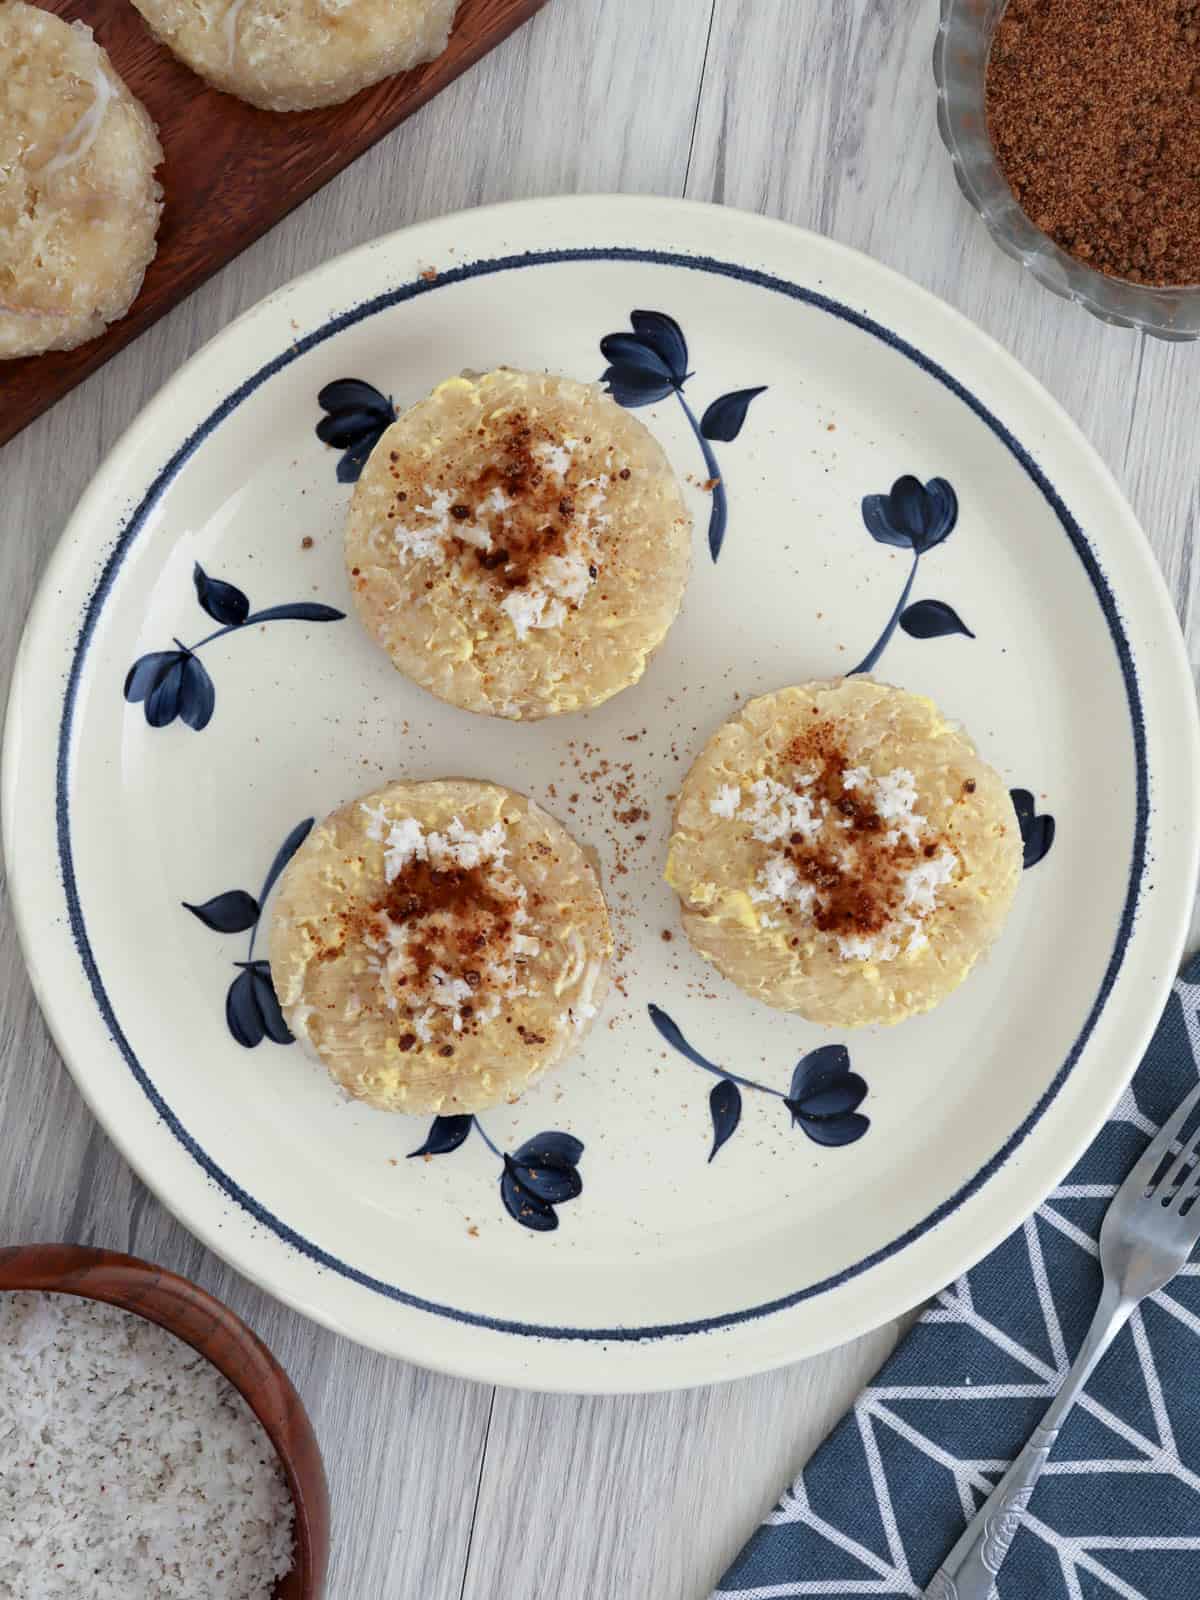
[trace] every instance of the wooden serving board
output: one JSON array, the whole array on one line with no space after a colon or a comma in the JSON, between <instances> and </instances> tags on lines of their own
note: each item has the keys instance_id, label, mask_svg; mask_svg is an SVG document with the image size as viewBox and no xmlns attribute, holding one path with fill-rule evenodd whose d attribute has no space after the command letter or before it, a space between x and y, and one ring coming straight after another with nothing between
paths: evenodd
<instances>
[{"instance_id":1,"label":"wooden serving board","mask_svg":"<svg viewBox=\"0 0 1200 1600\"><path fill-rule=\"evenodd\" d=\"M208 86L155 40L129 0L36 0L54 13L88 22L132 92L143 101L156 123L166 159L158 173L165 195L156 256L131 311L98 338L72 351L0 363L0 445L7 441L357 157L485 55L545 4L547 0L462 0L447 51L436 61L365 91L342 105L301 113L267 113Z\"/></svg>"}]
</instances>

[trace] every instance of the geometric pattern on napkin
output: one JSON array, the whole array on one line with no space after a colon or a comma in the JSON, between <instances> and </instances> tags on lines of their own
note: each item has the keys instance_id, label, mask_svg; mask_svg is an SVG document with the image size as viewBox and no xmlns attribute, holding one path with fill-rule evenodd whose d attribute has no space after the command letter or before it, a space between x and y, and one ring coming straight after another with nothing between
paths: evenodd
<instances>
[{"instance_id":1,"label":"geometric pattern on napkin","mask_svg":"<svg viewBox=\"0 0 1200 1600\"><path fill-rule=\"evenodd\" d=\"M1082 1342L1101 1290L1096 1240L1105 1208L1142 1150L1200 1074L1200 958L1193 958L1174 987L1169 1006L1130 1088L1086 1155L1025 1226L935 1300L764 1522L724 1578L714 1600L797 1600L801 1597L918 1597L987 1493L1036 1426ZM999 1600L1196 1600L1200 1595L1200 1267L1193 1262L1164 1290L1143 1303L1104 1359L1063 1430L1000 1575Z\"/></svg>"}]
</instances>

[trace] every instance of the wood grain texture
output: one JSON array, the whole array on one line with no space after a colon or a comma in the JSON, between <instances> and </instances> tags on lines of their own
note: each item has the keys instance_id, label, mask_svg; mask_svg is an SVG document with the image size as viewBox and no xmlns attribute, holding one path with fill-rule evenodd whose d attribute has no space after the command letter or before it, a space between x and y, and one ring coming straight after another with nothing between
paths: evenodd
<instances>
[{"instance_id":1,"label":"wood grain texture","mask_svg":"<svg viewBox=\"0 0 1200 1600\"><path fill-rule=\"evenodd\" d=\"M826 231L908 273L976 319L1054 392L1110 464L1146 525L1200 663L1195 537L1200 518L1200 443L1189 423L1199 348L1161 346L1100 325L1041 289L994 248L959 195L935 134L929 67L937 0L842 0L835 6L768 0L559 0L253 246L0 453L0 671L8 675L37 576L76 498L126 424L190 353L264 294L345 248L425 217L488 201L564 191L634 190L723 200ZM243 1315L281 1360L306 1402L324 1451L334 1507L330 1600L575 1600L701 1600L762 1515L892 1345L895 1326L784 1372L691 1394L595 1400L511 1394L440 1378L356 1348L269 1300L196 1243L139 1184L90 1118L48 1037L27 985L10 917L0 918L0 1212L8 1239L76 1238L133 1250L194 1278Z\"/></svg>"},{"instance_id":2,"label":"wood grain texture","mask_svg":"<svg viewBox=\"0 0 1200 1600\"><path fill-rule=\"evenodd\" d=\"M146 106L158 127L165 158L158 175L165 195L157 252L131 311L99 337L74 350L0 363L0 445L45 410L362 153L419 108L538 11L548 0L462 0L447 51L433 62L369 88L344 104L298 114L263 111L209 86L158 43L128 0L44 0L46 9L89 24L133 94Z\"/></svg>"},{"instance_id":3,"label":"wood grain texture","mask_svg":"<svg viewBox=\"0 0 1200 1600\"><path fill-rule=\"evenodd\" d=\"M274 1600L320 1600L324 1594L329 1550L329 1496L322 1460L311 1422L291 1381L259 1338L225 1306L187 1279L126 1254L61 1243L0 1247L0 1291L47 1291L100 1301L139 1316L163 1328L201 1354L242 1394L275 1447L292 1497L295 1516L295 1558L293 1568L277 1584Z\"/></svg>"}]
</instances>

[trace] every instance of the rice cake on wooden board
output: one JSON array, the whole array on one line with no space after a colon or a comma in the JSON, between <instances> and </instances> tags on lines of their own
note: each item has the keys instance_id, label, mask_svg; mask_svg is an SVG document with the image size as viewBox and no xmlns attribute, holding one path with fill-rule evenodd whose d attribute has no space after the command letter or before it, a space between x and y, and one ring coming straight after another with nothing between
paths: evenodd
<instances>
[{"instance_id":1,"label":"rice cake on wooden board","mask_svg":"<svg viewBox=\"0 0 1200 1600\"><path fill-rule=\"evenodd\" d=\"M128 86L154 117L166 157L158 175L166 195L157 256L129 313L98 338L73 351L0 362L0 445L7 441L357 157L445 87L546 4L546 0L462 0L447 51L431 63L365 91L347 103L307 112L277 113L259 110L209 86L156 41L129 0L45 0L45 10L90 24Z\"/></svg>"}]
</instances>

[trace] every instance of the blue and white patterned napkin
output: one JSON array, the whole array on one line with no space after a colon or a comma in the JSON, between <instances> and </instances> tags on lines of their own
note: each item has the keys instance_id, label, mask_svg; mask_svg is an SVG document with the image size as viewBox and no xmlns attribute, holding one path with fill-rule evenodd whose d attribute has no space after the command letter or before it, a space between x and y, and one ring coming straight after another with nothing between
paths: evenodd
<instances>
[{"instance_id":1,"label":"blue and white patterned napkin","mask_svg":"<svg viewBox=\"0 0 1200 1600\"><path fill-rule=\"evenodd\" d=\"M917 1596L1044 1411L1083 1339L1101 1288L1095 1239L1109 1200L1154 1132L1197 1080L1200 1063L1200 956L1188 963L1131 1087L1085 1157L1024 1227L934 1302L746 1546L716 1592L717 1600L797 1600L801 1597ZM1167 1289L1143 1304L1104 1360L1065 1427L999 1579L1000 1600L1193 1600L1200 1595L1200 1266L1193 1262Z\"/></svg>"}]
</instances>

